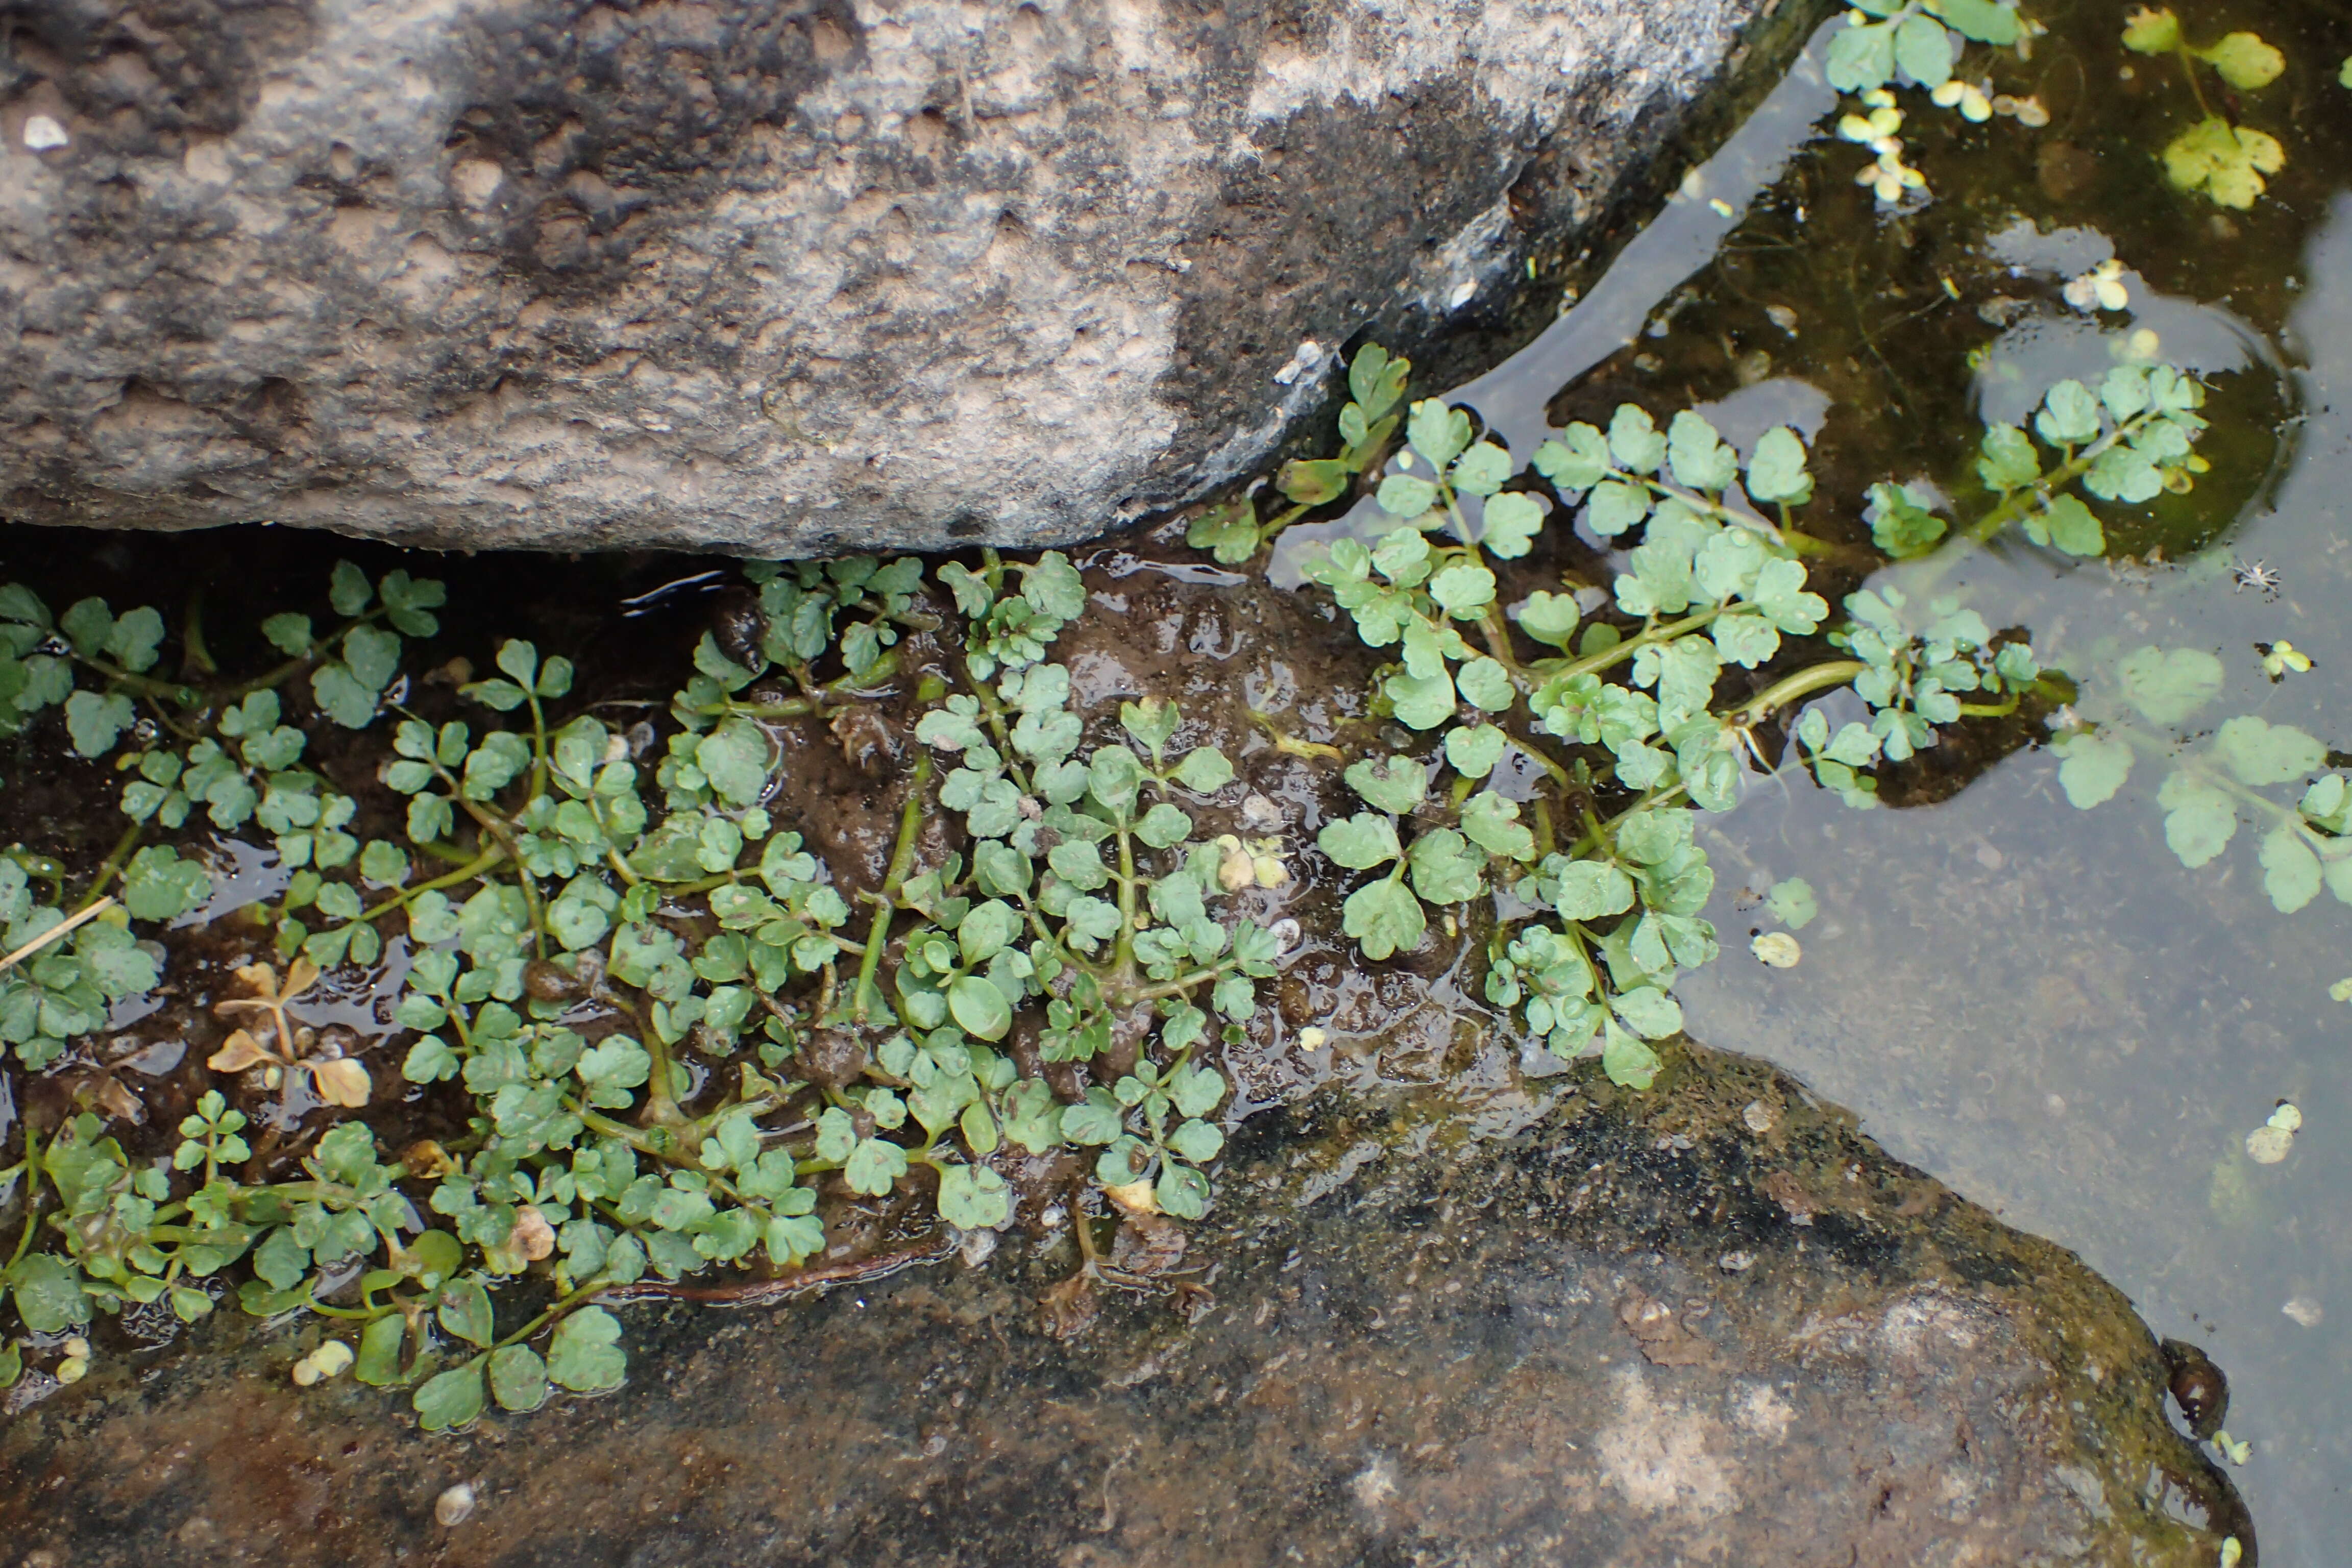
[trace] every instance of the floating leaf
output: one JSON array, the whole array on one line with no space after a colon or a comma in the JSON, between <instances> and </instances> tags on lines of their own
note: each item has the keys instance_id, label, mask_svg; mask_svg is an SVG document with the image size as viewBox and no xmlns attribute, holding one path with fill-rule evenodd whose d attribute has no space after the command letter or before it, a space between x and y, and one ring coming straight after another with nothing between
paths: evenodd
<instances>
[{"instance_id":1,"label":"floating leaf","mask_svg":"<svg viewBox=\"0 0 2352 1568\"><path fill-rule=\"evenodd\" d=\"M621 1330L618 1321L603 1308L591 1306L573 1312L556 1326L547 1360L548 1374L558 1384L576 1392L593 1393L619 1387L625 1372L625 1354L618 1346Z\"/></svg>"},{"instance_id":2,"label":"floating leaf","mask_svg":"<svg viewBox=\"0 0 2352 1568\"><path fill-rule=\"evenodd\" d=\"M1806 452L1798 437L1786 426L1775 426L1759 436L1749 459L1745 488L1752 500L1763 503L1803 504L1812 494L1812 480L1806 469Z\"/></svg>"},{"instance_id":3,"label":"floating leaf","mask_svg":"<svg viewBox=\"0 0 2352 1568\"><path fill-rule=\"evenodd\" d=\"M422 1430L435 1432L465 1426L479 1417L486 1405L483 1361L478 1358L429 1379L417 1389L412 1399Z\"/></svg>"},{"instance_id":4,"label":"floating leaf","mask_svg":"<svg viewBox=\"0 0 2352 1568\"><path fill-rule=\"evenodd\" d=\"M548 1394L549 1382L545 1364L537 1352L523 1345L509 1345L494 1352L488 1359L488 1369L490 1390L500 1408L516 1413L530 1412L544 1404Z\"/></svg>"},{"instance_id":5,"label":"floating leaf","mask_svg":"<svg viewBox=\"0 0 2352 1568\"><path fill-rule=\"evenodd\" d=\"M1939 22L1925 15L1913 15L1897 25L1893 47L1896 63L1916 84L1932 89L1950 79L1955 52L1950 35Z\"/></svg>"},{"instance_id":6,"label":"floating leaf","mask_svg":"<svg viewBox=\"0 0 2352 1568\"><path fill-rule=\"evenodd\" d=\"M1801 930L1818 915L1818 906L1815 893L1810 883L1801 877L1777 882L1768 892L1766 901L1772 913L1792 930Z\"/></svg>"},{"instance_id":7,"label":"floating leaf","mask_svg":"<svg viewBox=\"0 0 2352 1568\"><path fill-rule=\"evenodd\" d=\"M1423 763L1405 756L1394 755L1380 760L1364 760L1349 765L1343 773L1345 780L1364 800L1383 811L1402 815L1416 810L1426 797L1427 770ZM1448 733L1449 754L1455 736L1465 733L1458 729Z\"/></svg>"},{"instance_id":8,"label":"floating leaf","mask_svg":"<svg viewBox=\"0 0 2352 1568\"><path fill-rule=\"evenodd\" d=\"M1343 931L1357 941L1367 958L1379 962L1418 944L1426 929L1426 916L1418 900L1402 883L1382 878L1350 894L1343 907Z\"/></svg>"}]
</instances>

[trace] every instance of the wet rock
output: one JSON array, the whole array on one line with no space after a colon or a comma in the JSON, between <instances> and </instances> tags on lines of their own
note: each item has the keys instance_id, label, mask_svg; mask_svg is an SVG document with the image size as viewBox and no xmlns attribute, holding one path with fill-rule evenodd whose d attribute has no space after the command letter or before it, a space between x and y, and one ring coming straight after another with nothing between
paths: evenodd
<instances>
[{"instance_id":1,"label":"wet rock","mask_svg":"<svg viewBox=\"0 0 2352 1568\"><path fill-rule=\"evenodd\" d=\"M454 1472L499 1504L467 1521L468 1563L1980 1563L2212 1564L2223 1533L2252 1537L2230 1485L2166 1419L2167 1359L2122 1297L2062 1249L2015 1233L1885 1154L1766 1068L1693 1051L1647 1096L1559 1077L1486 1097L1325 1098L1246 1130L1221 1167L1218 1208L1167 1273L1079 1280L1066 1227L1037 1247L1011 1232L986 1269L946 1267L757 1314L632 1309L632 1379L622 1392L425 1439L383 1394L342 1382L310 1393L243 1369L294 1355L297 1337L215 1316L195 1337L247 1339L231 1355L176 1356L135 1379L115 1369L19 1415L0 1438L0 1528L15 1547L80 1564L373 1563L436 1549L436 1500ZM1757 1101L1787 1108L1765 1141L1742 1118ZM1810 1226L1794 1225L1788 1194L1806 1194Z\"/></svg>"},{"instance_id":2,"label":"wet rock","mask_svg":"<svg viewBox=\"0 0 2352 1568\"><path fill-rule=\"evenodd\" d=\"M780 554L1075 540L1260 465L1291 417L1323 398L1329 353L1368 324L1407 348L1492 305L1531 252L1595 216L1723 62L1761 0L1536 0L1305 6L1145 4L589 5L575 0L292 0L284 4L97 0L24 8L1 47L0 499L19 519L178 528L254 518L466 546L673 542Z\"/></svg>"}]
</instances>

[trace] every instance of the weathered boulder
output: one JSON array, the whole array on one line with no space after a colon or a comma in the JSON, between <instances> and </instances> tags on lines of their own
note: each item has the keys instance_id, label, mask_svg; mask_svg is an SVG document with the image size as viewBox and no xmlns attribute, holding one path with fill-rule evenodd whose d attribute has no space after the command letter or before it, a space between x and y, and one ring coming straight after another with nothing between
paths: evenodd
<instances>
[{"instance_id":1,"label":"weathered boulder","mask_svg":"<svg viewBox=\"0 0 2352 1568\"><path fill-rule=\"evenodd\" d=\"M1041 1332L1037 1297L1076 1266L1066 1221L1033 1214L982 1269L949 1265L776 1310L633 1310L633 1376L618 1394L419 1437L387 1395L342 1383L305 1394L286 1380L301 1331L246 1331L246 1350L127 1371L120 1356L0 1432L0 1534L32 1565L630 1564L2113 1564L2210 1568L2231 1532L2253 1563L2252 1535L2229 1482L2167 1421L2165 1363L2127 1302L2063 1249L2019 1235L1858 1137L1850 1120L1759 1064L1691 1050L1654 1093L1622 1097L1596 1079L1364 1101L1328 1098L1256 1124L1221 1165L1219 1208L1178 1260L1131 1236L1113 1252L1129 1287L1058 1293L1059 1342ZM436 1498L470 1486L465 1518L436 1522Z\"/></svg>"},{"instance_id":2,"label":"weathered boulder","mask_svg":"<svg viewBox=\"0 0 2352 1568\"><path fill-rule=\"evenodd\" d=\"M1723 62L1763 0L1040 0L1012 6L919 0L37 0L0 39L0 508L17 520L176 528L259 519L463 546L671 543L775 553L1071 541L1192 496L1260 462L1321 384L1309 363L1369 324L1408 346L1519 269L1532 245L1592 216Z\"/></svg>"}]
</instances>

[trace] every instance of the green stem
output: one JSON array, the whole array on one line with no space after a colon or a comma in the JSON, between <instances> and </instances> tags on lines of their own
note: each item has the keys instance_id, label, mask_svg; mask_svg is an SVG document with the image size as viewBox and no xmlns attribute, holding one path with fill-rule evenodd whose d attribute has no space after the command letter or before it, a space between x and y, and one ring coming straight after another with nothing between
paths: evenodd
<instances>
[{"instance_id":1,"label":"green stem","mask_svg":"<svg viewBox=\"0 0 2352 1568\"><path fill-rule=\"evenodd\" d=\"M403 889L400 892L373 909L364 910L359 919L371 922L384 915L404 908L412 900L424 893L459 884L478 877L507 857L506 848L494 843L490 848L459 868L430 880Z\"/></svg>"},{"instance_id":2,"label":"green stem","mask_svg":"<svg viewBox=\"0 0 2352 1568\"><path fill-rule=\"evenodd\" d=\"M1735 717L1746 724L1756 724L1774 712L1818 691L1847 684L1870 667L1861 660L1837 660L1817 665L1788 676L1759 693L1735 711Z\"/></svg>"},{"instance_id":3,"label":"green stem","mask_svg":"<svg viewBox=\"0 0 2352 1568\"><path fill-rule=\"evenodd\" d=\"M612 1281L600 1275L553 1303L522 1327L498 1340L490 1348L493 1352L523 1342L552 1322L580 1308L592 1303L596 1297L612 1288Z\"/></svg>"},{"instance_id":4,"label":"green stem","mask_svg":"<svg viewBox=\"0 0 2352 1568\"><path fill-rule=\"evenodd\" d=\"M483 832L496 839L517 869L516 882L523 897L534 935L535 955L543 959L546 955L547 931L546 917L536 879L525 868L509 825L459 792L456 801L475 820Z\"/></svg>"},{"instance_id":5,"label":"green stem","mask_svg":"<svg viewBox=\"0 0 2352 1568\"><path fill-rule=\"evenodd\" d=\"M1706 626L1730 608L1726 604L1693 613L1674 621L1648 626L1642 632L1610 647L1564 663L1545 662L1535 668L1547 680L1556 676L1571 677L1600 672L1633 657L1643 647L1666 642L1693 630Z\"/></svg>"},{"instance_id":6,"label":"green stem","mask_svg":"<svg viewBox=\"0 0 2352 1568\"><path fill-rule=\"evenodd\" d=\"M120 837L76 906L76 914L96 902L132 853L144 830L144 824L134 822Z\"/></svg>"},{"instance_id":7,"label":"green stem","mask_svg":"<svg viewBox=\"0 0 2352 1568\"><path fill-rule=\"evenodd\" d=\"M887 946L898 891L910 869L923 813L925 790L932 771L931 756L926 752L920 754L902 811L898 832L882 889L876 899L876 909L853 994L852 1017L862 1024L869 1015L868 996L879 994L874 986L882 953Z\"/></svg>"},{"instance_id":8,"label":"green stem","mask_svg":"<svg viewBox=\"0 0 2352 1568\"><path fill-rule=\"evenodd\" d=\"M184 674L194 676L210 676L217 674L217 666L209 651L203 632L203 591L200 586L190 595L183 626L184 652L182 668Z\"/></svg>"},{"instance_id":9,"label":"green stem","mask_svg":"<svg viewBox=\"0 0 2352 1568\"><path fill-rule=\"evenodd\" d=\"M1136 874L1132 840L1124 811L1117 818L1116 828L1118 844L1120 928L1114 951L1114 973L1121 986L1131 985L1134 975L1134 953L1133 943L1139 880Z\"/></svg>"},{"instance_id":10,"label":"green stem","mask_svg":"<svg viewBox=\"0 0 2352 1568\"><path fill-rule=\"evenodd\" d=\"M1263 548L1312 509L1307 503L1295 503L1271 521L1259 525L1259 547Z\"/></svg>"},{"instance_id":11,"label":"green stem","mask_svg":"<svg viewBox=\"0 0 2352 1568\"><path fill-rule=\"evenodd\" d=\"M2327 850L2328 858L2338 858L2352 842L2318 834L2297 809L2282 805L2243 784L2228 773L2198 757L2179 755L2172 742L2124 722L2098 724L2096 732L2119 738L2145 755L2160 760L2234 798L2279 826L2294 828L2308 841Z\"/></svg>"},{"instance_id":12,"label":"green stem","mask_svg":"<svg viewBox=\"0 0 2352 1568\"><path fill-rule=\"evenodd\" d=\"M2142 429L2158 416L2152 411L2127 419L2076 453L2072 450L2058 467L2023 488L2007 492L1992 509L1957 532L1936 553L1920 563L1914 581L1904 584L1906 592L1924 595L1961 561L2011 525L2020 522L2038 506L2044 506L2090 470L2101 455Z\"/></svg>"},{"instance_id":13,"label":"green stem","mask_svg":"<svg viewBox=\"0 0 2352 1568\"><path fill-rule=\"evenodd\" d=\"M37 1231L40 1204L39 1134L29 1121L26 1124L24 1167L26 1173L25 1226L10 1260L11 1268L26 1256Z\"/></svg>"},{"instance_id":14,"label":"green stem","mask_svg":"<svg viewBox=\"0 0 2352 1568\"><path fill-rule=\"evenodd\" d=\"M332 647L352 629L380 618L384 612L381 606L346 621L323 637L315 637L309 651L286 660L259 676L227 689L222 696L231 705L255 691L276 688L311 667L329 655Z\"/></svg>"},{"instance_id":15,"label":"green stem","mask_svg":"<svg viewBox=\"0 0 2352 1568\"><path fill-rule=\"evenodd\" d=\"M74 653L68 656L73 661L106 676L110 683L139 695L173 701L185 709L202 706L202 695L193 687L160 680L130 671L103 659Z\"/></svg>"},{"instance_id":16,"label":"green stem","mask_svg":"<svg viewBox=\"0 0 2352 1568\"><path fill-rule=\"evenodd\" d=\"M2196 70L2196 58L2183 38L2176 41L2176 52L2198 105L2201 117L2213 118L2211 110L2203 96Z\"/></svg>"}]
</instances>

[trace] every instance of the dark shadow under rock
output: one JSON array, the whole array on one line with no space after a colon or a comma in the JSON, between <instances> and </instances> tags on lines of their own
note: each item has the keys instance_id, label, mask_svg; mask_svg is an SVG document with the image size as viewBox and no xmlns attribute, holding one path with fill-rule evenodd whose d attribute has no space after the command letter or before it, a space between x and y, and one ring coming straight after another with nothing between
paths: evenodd
<instances>
[{"instance_id":1,"label":"dark shadow under rock","mask_svg":"<svg viewBox=\"0 0 2352 1568\"><path fill-rule=\"evenodd\" d=\"M305 1393L286 1379L302 1331L209 1330L247 1339L236 1353L174 1358L34 1406L6 1430L0 1529L27 1563L2214 1563L2225 1533L2253 1542L2230 1485L2166 1419L2166 1363L2127 1301L2066 1251L2016 1233L1879 1150L1765 1066L1694 1049L1645 1097L1558 1077L1486 1099L1323 1100L1253 1127L1223 1166L1218 1211L1184 1252L1200 1274L1093 1288L1099 1311L1068 1341L1043 1332L1037 1296L1074 1270L1066 1224L975 1270L952 1264L773 1311L631 1310L631 1382L617 1394L424 1437L395 1398L344 1383ZM464 1483L477 1500L462 1522L436 1523L436 1499Z\"/></svg>"}]
</instances>

